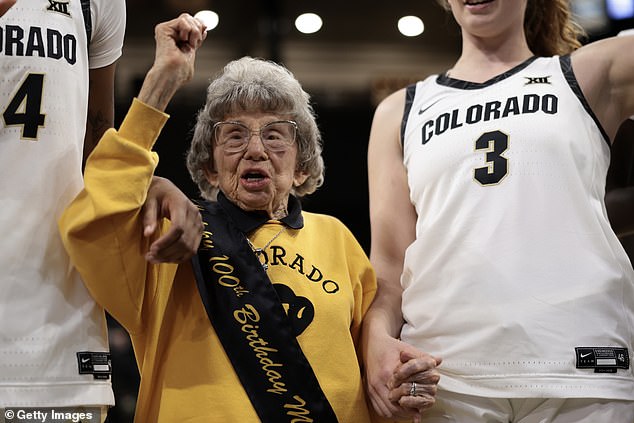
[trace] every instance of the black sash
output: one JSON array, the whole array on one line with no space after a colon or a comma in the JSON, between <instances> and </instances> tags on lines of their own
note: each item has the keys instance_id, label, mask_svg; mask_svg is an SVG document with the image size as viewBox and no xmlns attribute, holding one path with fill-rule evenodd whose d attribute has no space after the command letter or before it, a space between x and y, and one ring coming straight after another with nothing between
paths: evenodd
<instances>
[{"instance_id":1,"label":"black sash","mask_svg":"<svg viewBox=\"0 0 634 423\"><path fill-rule=\"evenodd\" d=\"M324 423L337 422L336 416L322 390L317 379L296 338L287 316L272 284L246 240L246 236L236 226L222 206L215 202L207 202L200 206L205 230L198 254L192 259L198 288L208 316L253 406L262 422L269 423L294 422L315 422Z\"/></svg>"}]
</instances>

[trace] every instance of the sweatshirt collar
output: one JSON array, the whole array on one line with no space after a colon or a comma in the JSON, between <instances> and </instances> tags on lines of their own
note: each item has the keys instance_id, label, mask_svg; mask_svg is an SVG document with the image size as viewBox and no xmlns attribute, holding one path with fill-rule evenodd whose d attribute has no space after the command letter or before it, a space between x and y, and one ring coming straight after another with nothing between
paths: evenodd
<instances>
[{"instance_id":1,"label":"sweatshirt collar","mask_svg":"<svg viewBox=\"0 0 634 423\"><path fill-rule=\"evenodd\" d=\"M246 211L242 209L229 200L222 192L218 192L217 200L220 206L242 232L247 233L251 232L271 220L268 216L256 211ZM300 201L293 195L289 195L288 204L288 215L278 221L281 222L293 229L301 229L304 225Z\"/></svg>"}]
</instances>

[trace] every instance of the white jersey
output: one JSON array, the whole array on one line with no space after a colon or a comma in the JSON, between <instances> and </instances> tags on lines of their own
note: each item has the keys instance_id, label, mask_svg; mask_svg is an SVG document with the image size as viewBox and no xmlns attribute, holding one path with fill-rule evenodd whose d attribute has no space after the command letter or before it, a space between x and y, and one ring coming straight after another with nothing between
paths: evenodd
<instances>
[{"instance_id":1,"label":"white jersey","mask_svg":"<svg viewBox=\"0 0 634 423\"><path fill-rule=\"evenodd\" d=\"M123 0L90 0L90 25L85 25L80 0L19 0L0 20L0 166L1 232L0 275L0 406L61 406L114 404L108 372L108 344L104 312L92 299L69 260L58 233L57 220L64 208L82 188L81 162L88 102L88 69L112 64L121 54L125 22L125 6ZM88 53L88 30L91 34L90 59Z\"/></svg>"},{"instance_id":2,"label":"white jersey","mask_svg":"<svg viewBox=\"0 0 634 423\"><path fill-rule=\"evenodd\" d=\"M404 156L412 202L418 214L415 242L407 249L402 280L404 325L401 338L429 353L442 357L440 388L465 394L492 397L584 397L634 399L634 379L630 365L634 325L634 273L624 249L610 227L604 203L605 185L610 153L609 140L581 93L567 57L534 58L483 84L455 80L445 75L429 77L408 91L403 131Z\"/></svg>"}]
</instances>

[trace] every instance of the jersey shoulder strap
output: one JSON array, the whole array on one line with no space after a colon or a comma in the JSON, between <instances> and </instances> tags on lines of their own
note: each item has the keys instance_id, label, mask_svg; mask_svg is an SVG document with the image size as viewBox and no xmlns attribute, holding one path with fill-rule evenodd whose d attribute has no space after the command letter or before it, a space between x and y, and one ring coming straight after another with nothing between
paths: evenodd
<instances>
[{"instance_id":1,"label":"jersey shoulder strap","mask_svg":"<svg viewBox=\"0 0 634 423\"><path fill-rule=\"evenodd\" d=\"M89 47L90 43L92 32L92 25L90 9L90 0L81 0L82 11L84 19L85 28L87 37L87 43Z\"/></svg>"},{"instance_id":2,"label":"jersey shoulder strap","mask_svg":"<svg viewBox=\"0 0 634 423\"><path fill-rule=\"evenodd\" d=\"M404 145L405 131L410 111L412 107L416 91L417 83L412 83L406 87L406 93L404 110L401 125L401 145Z\"/></svg>"}]
</instances>

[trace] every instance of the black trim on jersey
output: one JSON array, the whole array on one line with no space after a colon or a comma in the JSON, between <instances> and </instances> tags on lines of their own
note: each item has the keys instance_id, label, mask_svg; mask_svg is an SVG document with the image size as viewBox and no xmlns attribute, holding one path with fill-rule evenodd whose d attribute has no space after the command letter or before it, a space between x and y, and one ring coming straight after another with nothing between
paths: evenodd
<instances>
[{"instance_id":1,"label":"black trim on jersey","mask_svg":"<svg viewBox=\"0 0 634 423\"><path fill-rule=\"evenodd\" d=\"M566 55L559 58L560 65L565 78L573 92L577 97L586 111L594 121L608 145L611 146L610 137L608 136L600 122L592 110L585 97L579 85L573 70L572 68L570 55Z\"/></svg>"},{"instance_id":2,"label":"black trim on jersey","mask_svg":"<svg viewBox=\"0 0 634 423\"><path fill-rule=\"evenodd\" d=\"M411 110L415 96L417 83L413 83L406 87L406 92L404 112L401 125L401 138L400 142L402 147L404 145L405 133L406 126L408 121L409 114Z\"/></svg>"},{"instance_id":3,"label":"black trim on jersey","mask_svg":"<svg viewBox=\"0 0 634 423\"><path fill-rule=\"evenodd\" d=\"M81 0L82 13L84 17L84 21L87 38L87 44L90 45L91 38L92 34L92 25L90 9L90 0Z\"/></svg>"},{"instance_id":4,"label":"black trim on jersey","mask_svg":"<svg viewBox=\"0 0 634 423\"><path fill-rule=\"evenodd\" d=\"M533 56L509 70L482 83L460 80L449 77L446 72L438 76L436 80L438 84L453 88L465 90L473 90L487 87L508 78L524 69L537 59L537 56Z\"/></svg>"}]
</instances>

